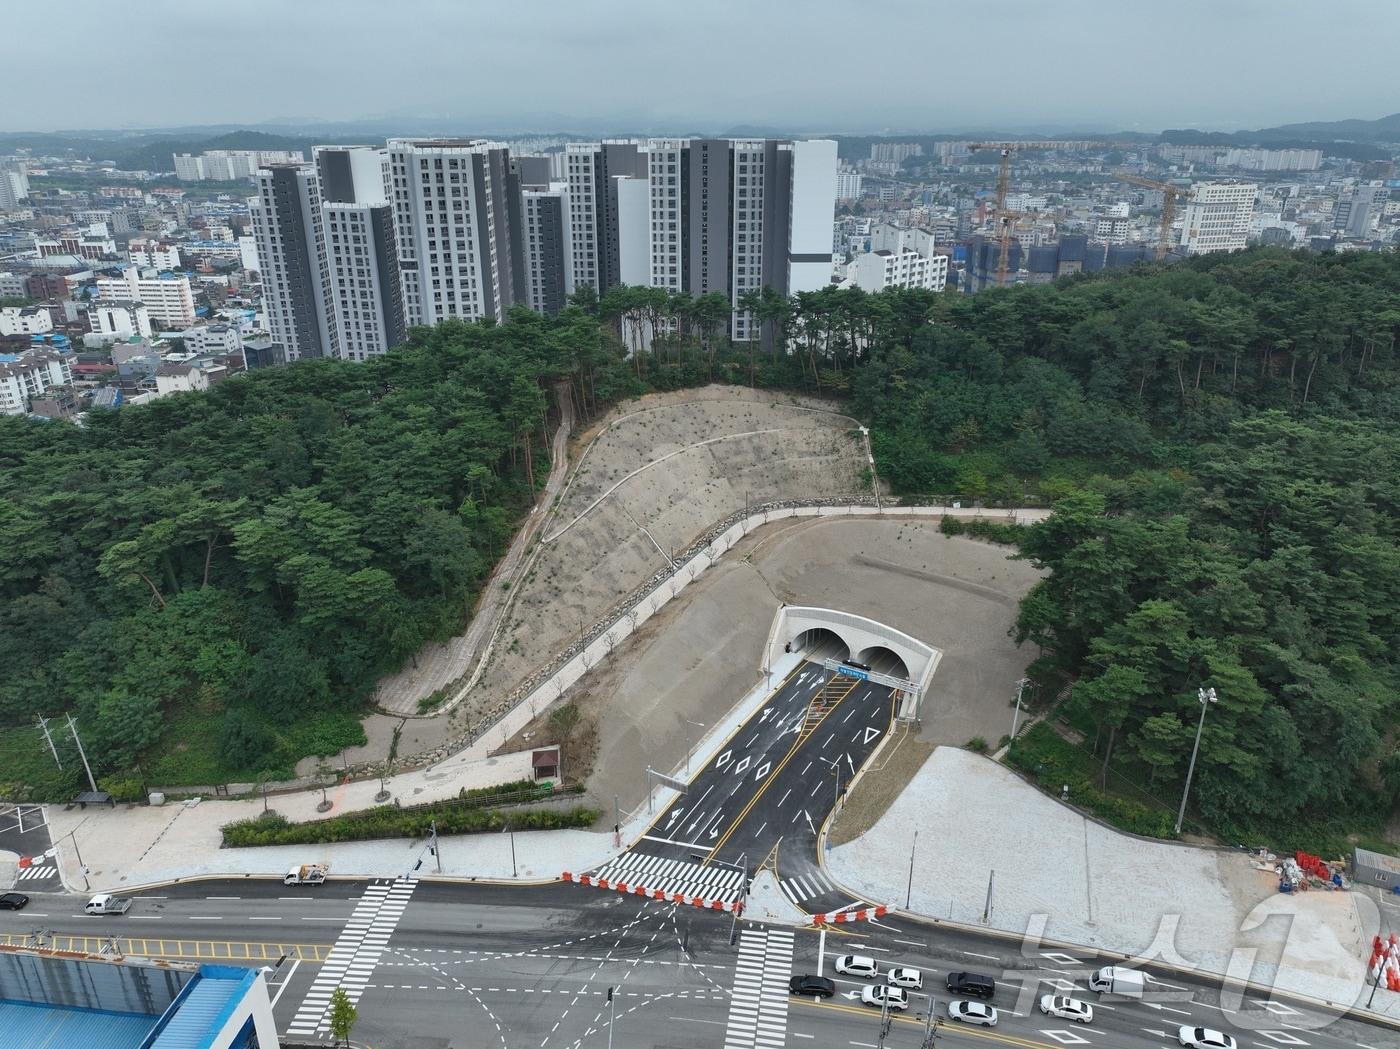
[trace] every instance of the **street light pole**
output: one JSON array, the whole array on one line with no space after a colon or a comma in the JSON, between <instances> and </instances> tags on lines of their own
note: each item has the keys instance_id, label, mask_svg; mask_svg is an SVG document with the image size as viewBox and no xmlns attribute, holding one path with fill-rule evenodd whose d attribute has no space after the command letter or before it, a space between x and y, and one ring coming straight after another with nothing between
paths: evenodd
<instances>
[{"instance_id":1,"label":"street light pole","mask_svg":"<svg viewBox=\"0 0 1400 1049\"><path fill-rule=\"evenodd\" d=\"M1011 731L1011 740L1014 741L1017 733L1022 700L1022 695L1024 688L1029 682L1028 678L1023 677L1017 681L1017 691L1015 709L1013 717L1013 723Z\"/></svg>"},{"instance_id":2,"label":"street light pole","mask_svg":"<svg viewBox=\"0 0 1400 1049\"><path fill-rule=\"evenodd\" d=\"M692 736L691 727L705 728L704 724L695 722L683 718L686 727L687 746L685 767L687 774L690 770L690 765L692 753Z\"/></svg>"},{"instance_id":3,"label":"street light pole","mask_svg":"<svg viewBox=\"0 0 1400 1049\"><path fill-rule=\"evenodd\" d=\"M1189 795L1203 729L1206 712L1209 705L1219 701L1215 689L1198 688L1198 700L1201 706L1201 711L1185 784L1177 818L1175 824L1174 833L1180 834Z\"/></svg>"},{"instance_id":4,"label":"street light pole","mask_svg":"<svg viewBox=\"0 0 1400 1049\"><path fill-rule=\"evenodd\" d=\"M911 848L908 880L906 892L906 910L909 910L912 891L912 879L914 870L915 852L917 845L918 830L915 828Z\"/></svg>"}]
</instances>

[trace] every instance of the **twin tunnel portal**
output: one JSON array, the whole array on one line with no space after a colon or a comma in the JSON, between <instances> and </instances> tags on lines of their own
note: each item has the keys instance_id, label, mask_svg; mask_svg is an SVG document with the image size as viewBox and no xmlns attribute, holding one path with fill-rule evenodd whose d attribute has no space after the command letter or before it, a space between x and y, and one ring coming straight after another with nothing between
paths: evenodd
<instances>
[{"instance_id":1,"label":"twin tunnel portal","mask_svg":"<svg viewBox=\"0 0 1400 1049\"><path fill-rule=\"evenodd\" d=\"M761 706L732 733L627 852L587 875L565 877L591 885L732 912L741 912L753 877L761 870L770 870L781 892L793 906L819 923L869 916L877 902L855 899L829 880L818 857L820 832L855 778L899 719L911 721L942 653L883 624L837 610L784 606L776 615L765 646L762 669L769 674L786 673Z\"/></svg>"}]
</instances>

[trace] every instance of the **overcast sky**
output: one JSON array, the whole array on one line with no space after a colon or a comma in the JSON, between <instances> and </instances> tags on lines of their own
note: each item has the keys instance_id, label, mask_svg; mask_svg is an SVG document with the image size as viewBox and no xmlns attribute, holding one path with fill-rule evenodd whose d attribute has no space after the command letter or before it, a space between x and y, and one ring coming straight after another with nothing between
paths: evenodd
<instances>
[{"instance_id":1,"label":"overcast sky","mask_svg":"<svg viewBox=\"0 0 1400 1049\"><path fill-rule=\"evenodd\" d=\"M865 131L1080 125L1105 129L1248 128L1306 120L1380 116L1400 110L1400 4L1392 0L878 0L236 0L221 4L186 0L69 0L61 5L6 0L2 15L8 105L0 109L0 130L152 127L279 120L332 121L391 116L453 117L470 131L759 125L804 130Z\"/></svg>"}]
</instances>

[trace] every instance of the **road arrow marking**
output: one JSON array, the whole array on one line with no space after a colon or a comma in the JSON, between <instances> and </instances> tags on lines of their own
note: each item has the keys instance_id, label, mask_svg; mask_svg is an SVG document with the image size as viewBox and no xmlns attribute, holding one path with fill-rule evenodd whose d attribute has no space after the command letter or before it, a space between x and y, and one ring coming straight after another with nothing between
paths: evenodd
<instances>
[{"instance_id":1,"label":"road arrow marking","mask_svg":"<svg viewBox=\"0 0 1400 1049\"><path fill-rule=\"evenodd\" d=\"M853 775L855 771L854 764L848 751L845 755L846 759Z\"/></svg>"},{"instance_id":2,"label":"road arrow marking","mask_svg":"<svg viewBox=\"0 0 1400 1049\"><path fill-rule=\"evenodd\" d=\"M803 813L806 818L812 833L815 834L815 828L812 820L809 813L804 808Z\"/></svg>"}]
</instances>

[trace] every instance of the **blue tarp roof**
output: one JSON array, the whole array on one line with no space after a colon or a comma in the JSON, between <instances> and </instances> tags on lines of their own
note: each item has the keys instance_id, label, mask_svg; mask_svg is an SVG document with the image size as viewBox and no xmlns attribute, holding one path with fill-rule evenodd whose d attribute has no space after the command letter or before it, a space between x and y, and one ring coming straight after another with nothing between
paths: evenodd
<instances>
[{"instance_id":1,"label":"blue tarp roof","mask_svg":"<svg viewBox=\"0 0 1400 1049\"><path fill-rule=\"evenodd\" d=\"M29 1004L11 1001L0 1001L0 1031L4 1031L4 1045L9 1049L68 1049L79 1045L87 1049L139 1049L160 1018L154 1015L106 1012L93 1010Z\"/></svg>"}]
</instances>

